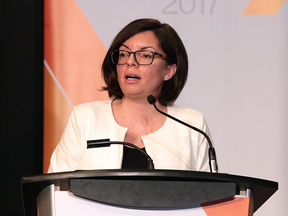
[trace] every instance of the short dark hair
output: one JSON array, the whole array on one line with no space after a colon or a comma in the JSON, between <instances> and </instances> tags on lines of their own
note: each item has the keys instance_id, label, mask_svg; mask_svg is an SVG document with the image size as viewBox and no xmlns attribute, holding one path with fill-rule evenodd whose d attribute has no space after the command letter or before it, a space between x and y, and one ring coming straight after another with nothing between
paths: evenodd
<instances>
[{"instance_id":1,"label":"short dark hair","mask_svg":"<svg viewBox=\"0 0 288 216\"><path fill-rule=\"evenodd\" d=\"M188 60L187 53L182 41L176 31L169 25L165 23L162 24L161 22L155 19L138 19L133 21L123 28L117 35L114 39L106 55L102 65L102 71L104 79L106 86L102 89L108 91L110 97L115 96L113 97L122 98L123 94L118 82L117 77L116 65L112 63L111 56L111 51L118 50L121 45L127 40L138 33L146 31L152 31L157 38L162 49L170 60L166 60L168 65L173 64L177 65L177 70L174 76L170 80L165 81L160 94L157 99L163 105L167 105L171 104L176 100L183 88L187 80L188 72Z\"/></svg>"}]
</instances>

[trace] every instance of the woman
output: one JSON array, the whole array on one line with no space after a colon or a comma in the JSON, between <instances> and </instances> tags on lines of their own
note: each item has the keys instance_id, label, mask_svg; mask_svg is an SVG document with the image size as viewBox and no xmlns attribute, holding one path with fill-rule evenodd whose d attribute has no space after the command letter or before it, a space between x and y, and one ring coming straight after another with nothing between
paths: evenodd
<instances>
[{"instance_id":1,"label":"woman","mask_svg":"<svg viewBox=\"0 0 288 216\"><path fill-rule=\"evenodd\" d=\"M194 110L173 104L186 83L188 70L188 60L185 48L180 38L173 28L167 24L163 24L153 19L140 19L132 22L122 29L115 38L105 57L102 67L103 76L106 84L103 90L107 90L111 99L103 102L98 101L76 106L73 110L63 135L51 158L49 172L55 172L70 171L80 169L108 169L131 168L143 168L147 167L146 159L141 157L130 148L119 145L112 145L107 148L87 148L87 140L94 140L109 139L113 141L123 141L131 143L145 150L153 159L156 169L168 169L209 171L208 156L208 143L202 135L172 120L168 119L155 110L147 101L147 95L154 95L157 99L156 105L159 109L200 129L209 134L209 130L202 114Z\"/></svg>"}]
</instances>

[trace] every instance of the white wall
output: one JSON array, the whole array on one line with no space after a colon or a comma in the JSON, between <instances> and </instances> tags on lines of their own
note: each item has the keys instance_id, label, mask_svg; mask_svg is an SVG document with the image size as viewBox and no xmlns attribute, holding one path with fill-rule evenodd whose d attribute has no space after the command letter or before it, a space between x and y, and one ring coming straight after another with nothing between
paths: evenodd
<instances>
[{"instance_id":1,"label":"white wall","mask_svg":"<svg viewBox=\"0 0 288 216\"><path fill-rule=\"evenodd\" d=\"M279 190L256 212L255 216L288 215L285 199L285 195L288 191L288 175L286 171L288 146L288 84L288 2L286 1L276 15L241 15L250 0L235 1L223 0L156 0L148 0L144 1L134 0L105 0L101 1L89 0L76 0L78 4L105 45L108 48L114 37L125 25L136 18L151 17L170 24L178 32L184 43L189 55L190 66L188 83L177 101L178 104L199 110L205 114L213 136L221 172L266 179L279 182ZM193 3L196 7L192 10Z\"/></svg>"}]
</instances>

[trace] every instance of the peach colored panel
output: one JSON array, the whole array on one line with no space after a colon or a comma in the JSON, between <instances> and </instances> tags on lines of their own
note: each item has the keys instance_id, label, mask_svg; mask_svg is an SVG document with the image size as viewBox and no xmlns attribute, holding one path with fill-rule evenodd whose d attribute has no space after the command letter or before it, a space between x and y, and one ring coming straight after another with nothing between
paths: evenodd
<instances>
[{"instance_id":1,"label":"peach colored panel","mask_svg":"<svg viewBox=\"0 0 288 216\"><path fill-rule=\"evenodd\" d=\"M275 15L278 11L282 5L285 1L286 0L251 0L250 2L244 11L243 14L248 15L258 14L259 15Z\"/></svg>"},{"instance_id":2,"label":"peach colored panel","mask_svg":"<svg viewBox=\"0 0 288 216\"><path fill-rule=\"evenodd\" d=\"M207 215L208 216L248 216L249 208L249 198L243 197L234 197L233 199L223 202L218 203L211 205L202 205L203 210L204 210Z\"/></svg>"},{"instance_id":3,"label":"peach colored panel","mask_svg":"<svg viewBox=\"0 0 288 216\"><path fill-rule=\"evenodd\" d=\"M109 98L107 92L99 91L104 84L101 74L101 65L106 52L107 51L97 34L94 30L77 4L74 0L45 0L44 35L44 58L50 68L50 72L55 76L57 83L52 77L45 67L44 86L45 84L44 107L44 161L43 170L47 173L51 154L58 143L62 134L73 106L82 103L97 100L105 100Z\"/></svg>"},{"instance_id":4,"label":"peach colored panel","mask_svg":"<svg viewBox=\"0 0 288 216\"><path fill-rule=\"evenodd\" d=\"M104 100L108 98L107 92L98 91L104 84L101 75L101 65L107 50L98 36L77 4L74 0L45 0L45 29L45 59L55 76L74 105L95 100Z\"/></svg>"},{"instance_id":5,"label":"peach colored panel","mask_svg":"<svg viewBox=\"0 0 288 216\"><path fill-rule=\"evenodd\" d=\"M50 163L50 159L51 155L59 141L63 132L67 122L70 114L72 110L72 108L70 104L65 97L59 87L55 82L48 71L46 67L44 67L44 95L45 99L44 104L44 136L43 159L43 170L45 174L48 169Z\"/></svg>"}]
</instances>

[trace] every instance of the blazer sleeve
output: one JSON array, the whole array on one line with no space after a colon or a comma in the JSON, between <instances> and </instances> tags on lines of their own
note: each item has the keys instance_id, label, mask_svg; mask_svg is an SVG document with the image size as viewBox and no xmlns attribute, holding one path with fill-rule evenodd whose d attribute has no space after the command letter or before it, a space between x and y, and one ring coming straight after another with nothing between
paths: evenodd
<instances>
[{"instance_id":1,"label":"blazer sleeve","mask_svg":"<svg viewBox=\"0 0 288 216\"><path fill-rule=\"evenodd\" d=\"M69 119L62 136L50 159L50 165L47 173L58 172L73 171L77 168L81 158L81 146L80 135L81 137L79 126L77 120L77 113L75 108L73 108L73 110L71 114L70 115Z\"/></svg>"}]
</instances>

